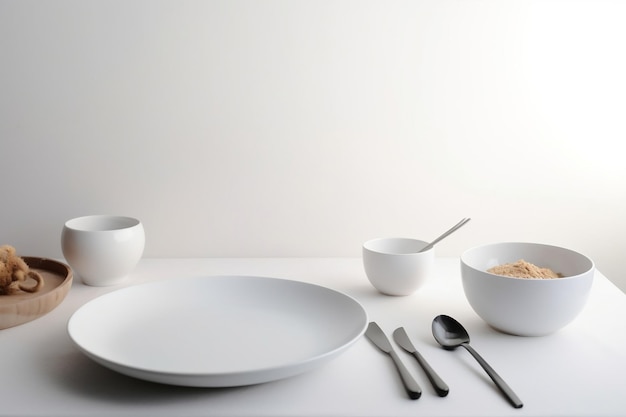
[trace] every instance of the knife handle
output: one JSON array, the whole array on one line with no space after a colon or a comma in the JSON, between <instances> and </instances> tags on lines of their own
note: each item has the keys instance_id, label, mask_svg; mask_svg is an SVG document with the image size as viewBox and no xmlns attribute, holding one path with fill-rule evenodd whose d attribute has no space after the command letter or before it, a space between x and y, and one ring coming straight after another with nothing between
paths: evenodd
<instances>
[{"instance_id":1,"label":"knife handle","mask_svg":"<svg viewBox=\"0 0 626 417\"><path fill-rule=\"evenodd\" d=\"M432 368L425 359L421 356L419 352L415 351L412 353L425 372L428 378L439 396L444 397L448 395L449 391L449 387L442 379Z\"/></svg>"},{"instance_id":2,"label":"knife handle","mask_svg":"<svg viewBox=\"0 0 626 417\"><path fill-rule=\"evenodd\" d=\"M389 353L401 377L403 383L408 394L411 399L417 399L421 397L422 391L420 387L403 364L395 351L392 349Z\"/></svg>"}]
</instances>

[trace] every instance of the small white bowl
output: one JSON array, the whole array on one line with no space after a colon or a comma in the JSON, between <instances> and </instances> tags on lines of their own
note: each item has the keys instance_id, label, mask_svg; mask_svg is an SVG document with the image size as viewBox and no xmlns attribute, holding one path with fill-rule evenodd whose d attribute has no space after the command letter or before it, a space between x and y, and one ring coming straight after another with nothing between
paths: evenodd
<instances>
[{"instance_id":1,"label":"small white bowl","mask_svg":"<svg viewBox=\"0 0 626 417\"><path fill-rule=\"evenodd\" d=\"M461 255L461 271L463 287L466 297L474 311L486 322L494 328L505 333L522 336L540 336L552 333L564 327L576 318L585 306L592 283L595 268L592 260L578 252L560 247L535 243L513 242L502 242L475 247L466 251ZM494 266L517 262L520 258L539 267L548 268L564 276L560 278L540 279L516 278L492 274L486 271Z\"/></svg>"},{"instance_id":2,"label":"small white bowl","mask_svg":"<svg viewBox=\"0 0 626 417\"><path fill-rule=\"evenodd\" d=\"M429 243L428 242L407 238L379 238L364 242L362 250L364 268L368 279L372 285L382 293L387 295L402 296L410 295L422 286L432 272L434 261L434 247L424 252L418 252Z\"/></svg>"},{"instance_id":3,"label":"small white bowl","mask_svg":"<svg viewBox=\"0 0 626 417\"><path fill-rule=\"evenodd\" d=\"M105 286L118 284L123 281L134 268L142 256L145 244L145 237L143 225L139 220L130 217L103 215L91 215L72 219L67 221L63 228L61 240L63 253L68 263L85 284L93 286Z\"/></svg>"}]
</instances>

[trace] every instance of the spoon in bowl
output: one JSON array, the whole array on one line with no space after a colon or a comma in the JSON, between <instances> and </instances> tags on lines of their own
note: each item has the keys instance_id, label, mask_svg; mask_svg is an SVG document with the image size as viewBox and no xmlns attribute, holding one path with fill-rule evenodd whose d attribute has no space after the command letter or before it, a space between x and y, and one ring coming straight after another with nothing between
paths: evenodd
<instances>
[{"instance_id":1,"label":"spoon in bowl","mask_svg":"<svg viewBox=\"0 0 626 417\"><path fill-rule=\"evenodd\" d=\"M437 342L445 349L452 350L459 346L463 347L474 357L487 373L497 386L507 398L514 408L520 408L524 405L514 392L487 362L469 345L470 339L469 334L461 324L450 316L443 315L439 315L432 321L432 333Z\"/></svg>"},{"instance_id":2,"label":"spoon in bowl","mask_svg":"<svg viewBox=\"0 0 626 417\"><path fill-rule=\"evenodd\" d=\"M420 248L419 252L423 252L428 250L430 249L437 243L457 230L471 220L470 218L465 218L448 230L431 242L421 249Z\"/></svg>"}]
</instances>

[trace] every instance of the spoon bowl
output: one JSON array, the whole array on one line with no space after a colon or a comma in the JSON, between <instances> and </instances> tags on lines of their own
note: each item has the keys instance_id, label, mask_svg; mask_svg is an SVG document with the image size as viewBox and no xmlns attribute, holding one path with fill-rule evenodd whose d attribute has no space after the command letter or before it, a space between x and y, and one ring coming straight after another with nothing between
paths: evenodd
<instances>
[{"instance_id":1,"label":"spoon bowl","mask_svg":"<svg viewBox=\"0 0 626 417\"><path fill-rule=\"evenodd\" d=\"M433 335L435 339L444 349L453 350L465 343L469 344L470 340L469 334L461 324L450 316L440 315L433 320L432 329Z\"/></svg>"},{"instance_id":2,"label":"spoon bowl","mask_svg":"<svg viewBox=\"0 0 626 417\"><path fill-rule=\"evenodd\" d=\"M523 403L515 393L487 362L469 345L470 338L468 333L462 325L452 317L445 315L439 315L432 321L432 332L435 339L444 349L452 350L460 346L464 347L478 362L505 396L514 408L521 408Z\"/></svg>"}]
</instances>

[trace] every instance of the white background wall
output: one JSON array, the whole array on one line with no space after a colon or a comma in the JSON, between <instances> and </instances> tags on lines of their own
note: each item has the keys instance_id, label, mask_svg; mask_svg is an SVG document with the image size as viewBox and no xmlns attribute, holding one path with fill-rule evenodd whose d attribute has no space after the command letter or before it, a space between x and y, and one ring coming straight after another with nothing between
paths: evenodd
<instances>
[{"instance_id":1,"label":"white background wall","mask_svg":"<svg viewBox=\"0 0 626 417\"><path fill-rule=\"evenodd\" d=\"M66 218L95 213L125 214L141 218L147 230L146 257L257 257L360 256L361 242L372 237L399 235L430 240L466 215L474 220L436 248L438 256L458 256L470 246L501 240L535 241L566 246L591 256L604 274L626 290L624 249L626 194L626 166L621 148L626 135L626 1L468 1L128 0L0 0L0 133L3 174L0 202L0 243L11 243L23 254L60 257L60 230Z\"/></svg>"}]
</instances>

